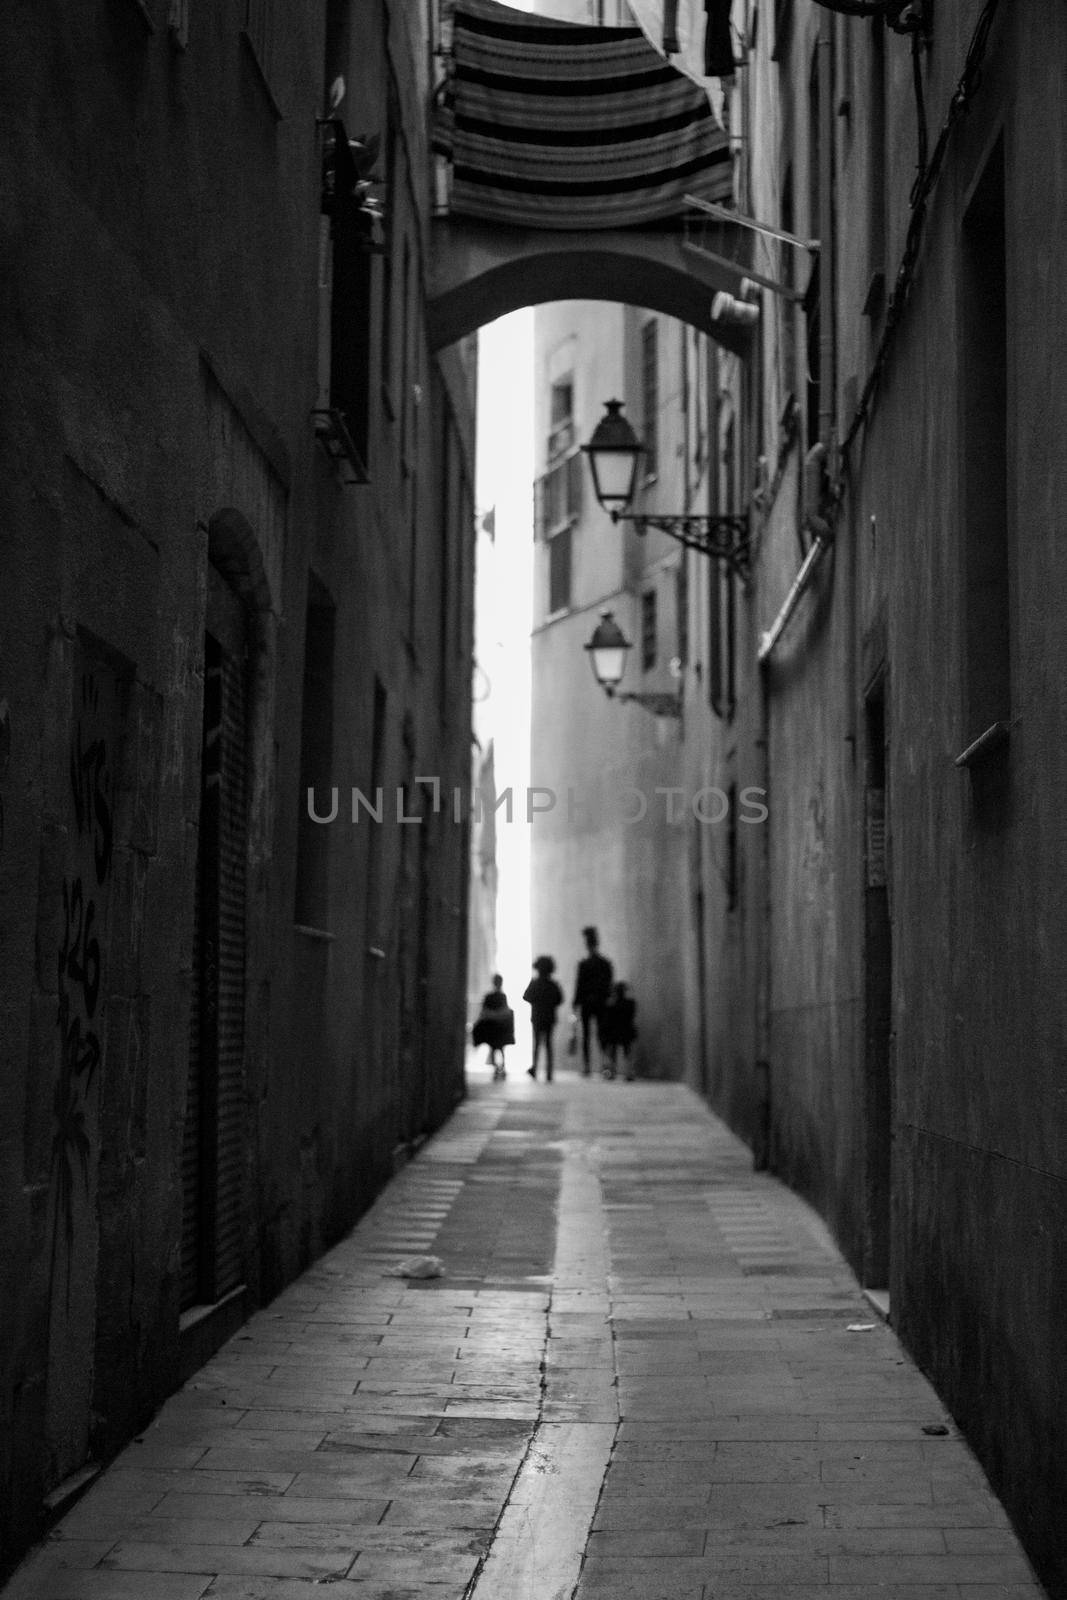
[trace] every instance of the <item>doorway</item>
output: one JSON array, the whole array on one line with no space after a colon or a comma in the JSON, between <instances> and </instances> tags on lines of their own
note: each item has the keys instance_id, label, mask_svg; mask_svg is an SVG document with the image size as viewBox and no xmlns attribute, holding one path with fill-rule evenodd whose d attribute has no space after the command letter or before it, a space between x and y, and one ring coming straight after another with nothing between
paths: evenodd
<instances>
[{"instance_id":1,"label":"doorway","mask_svg":"<svg viewBox=\"0 0 1067 1600\"><path fill-rule=\"evenodd\" d=\"M864 1080L866 1115L866 1220L863 1283L887 1313L892 1249L891 1217L893 1120L894 1116L892 1012L892 926L889 883L890 835L887 776L889 743L886 710L886 681L883 673L865 695L865 796L864 903Z\"/></svg>"},{"instance_id":2,"label":"doorway","mask_svg":"<svg viewBox=\"0 0 1067 1600\"><path fill-rule=\"evenodd\" d=\"M243 1191L245 940L247 833L246 766L247 732L245 615L241 601L214 567L210 567L205 644L202 764L186 1111L184 1131L181 1310L216 1303L242 1282L241 1216Z\"/></svg>"}]
</instances>

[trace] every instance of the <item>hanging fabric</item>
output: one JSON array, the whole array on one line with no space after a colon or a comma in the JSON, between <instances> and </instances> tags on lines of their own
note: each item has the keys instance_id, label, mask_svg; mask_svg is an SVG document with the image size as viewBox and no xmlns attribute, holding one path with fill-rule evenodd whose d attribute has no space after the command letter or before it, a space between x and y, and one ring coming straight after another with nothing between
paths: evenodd
<instances>
[{"instance_id":1,"label":"hanging fabric","mask_svg":"<svg viewBox=\"0 0 1067 1600\"><path fill-rule=\"evenodd\" d=\"M708 76L729 77L735 72L734 48L731 27L731 0L705 0L705 10L707 14L705 34L704 63L705 72Z\"/></svg>"},{"instance_id":2,"label":"hanging fabric","mask_svg":"<svg viewBox=\"0 0 1067 1600\"><path fill-rule=\"evenodd\" d=\"M628 9L650 43L662 54L670 58L670 64L709 92L717 116L722 120L720 112L721 81L733 77L737 64L729 35L732 0L628 0Z\"/></svg>"},{"instance_id":3,"label":"hanging fabric","mask_svg":"<svg viewBox=\"0 0 1067 1600\"><path fill-rule=\"evenodd\" d=\"M706 92L664 60L638 28L604 28L572 24L518 11L495 0L457 0L453 15L452 70L447 99L452 175L451 212L517 226L583 230L631 226L680 217L686 192L721 201L732 196L732 167L728 139L715 120Z\"/></svg>"}]
</instances>

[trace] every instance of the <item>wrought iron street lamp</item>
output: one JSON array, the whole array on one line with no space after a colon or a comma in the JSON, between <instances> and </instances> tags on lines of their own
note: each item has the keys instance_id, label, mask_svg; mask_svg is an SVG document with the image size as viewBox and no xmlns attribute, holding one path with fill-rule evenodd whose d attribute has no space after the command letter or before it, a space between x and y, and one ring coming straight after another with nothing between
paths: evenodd
<instances>
[{"instance_id":1,"label":"wrought iron street lamp","mask_svg":"<svg viewBox=\"0 0 1067 1600\"><path fill-rule=\"evenodd\" d=\"M746 514L694 514L631 513L626 509L634 496L639 459L645 448L622 413L623 402L611 399L589 442L581 447L588 457L597 500L615 523L625 519L641 535L650 527L664 532L686 547L727 563L747 586L749 574L749 526Z\"/></svg>"},{"instance_id":2,"label":"wrought iron street lamp","mask_svg":"<svg viewBox=\"0 0 1067 1600\"><path fill-rule=\"evenodd\" d=\"M620 692L619 687L625 670L626 656L632 645L610 611L604 611L592 637L584 647L589 652L592 669L596 680L609 698L638 704L659 717L681 718L682 710L681 695L666 693L642 693Z\"/></svg>"},{"instance_id":3,"label":"wrought iron street lamp","mask_svg":"<svg viewBox=\"0 0 1067 1600\"><path fill-rule=\"evenodd\" d=\"M589 443L581 447L588 457L597 501L616 521L630 503L635 490L638 465L645 448L622 413L623 402L610 399Z\"/></svg>"}]
</instances>

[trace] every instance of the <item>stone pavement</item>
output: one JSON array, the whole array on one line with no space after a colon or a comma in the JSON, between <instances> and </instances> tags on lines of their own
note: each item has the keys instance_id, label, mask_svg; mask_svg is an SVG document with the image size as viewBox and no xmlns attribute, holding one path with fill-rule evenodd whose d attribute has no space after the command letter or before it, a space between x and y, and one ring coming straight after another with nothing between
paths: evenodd
<instances>
[{"instance_id":1,"label":"stone pavement","mask_svg":"<svg viewBox=\"0 0 1067 1600\"><path fill-rule=\"evenodd\" d=\"M514 1076L496 1085L477 1067L469 1101L393 1182L350 1236L242 1329L131 1444L3 1590L6 1600L336 1600L856 1600L1040 1600L1041 1593L998 1504L932 1390L869 1308L812 1212L770 1177L753 1174L749 1155L687 1090L675 1085L606 1083L565 1073L551 1086ZM386 1275L404 1257L431 1252L444 1260L445 1277L413 1282Z\"/></svg>"}]
</instances>

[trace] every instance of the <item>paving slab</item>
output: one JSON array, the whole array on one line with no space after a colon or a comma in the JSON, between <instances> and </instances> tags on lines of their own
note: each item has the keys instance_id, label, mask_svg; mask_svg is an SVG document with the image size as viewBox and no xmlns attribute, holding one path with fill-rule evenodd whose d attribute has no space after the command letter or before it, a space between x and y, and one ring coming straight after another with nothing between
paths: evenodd
<instances>
[{"instance_id":1,"label":"paving slab","mask_svg":"<svg viewBox=\"0 0 1067 1600\"><path fill-rule=\"evenodd\" d=\"M753 1173L749 1154L686 1088L664 1083L612 1084L561 1072L552 1086L509 1080L497 1085L475 1066L468 1101L384 1191L350 1235L251 1321L165 1406L13 1576L1 1600L310 1600L326 1591L337 1600L871 1600L1043 1600L1011 1526L941 1402L870 1307L818 1218L769 1175ZM441 1256L444 1278L408 1281L391 1275L399 1259L416 1252Z\"/></svg>"}]
</instances>

